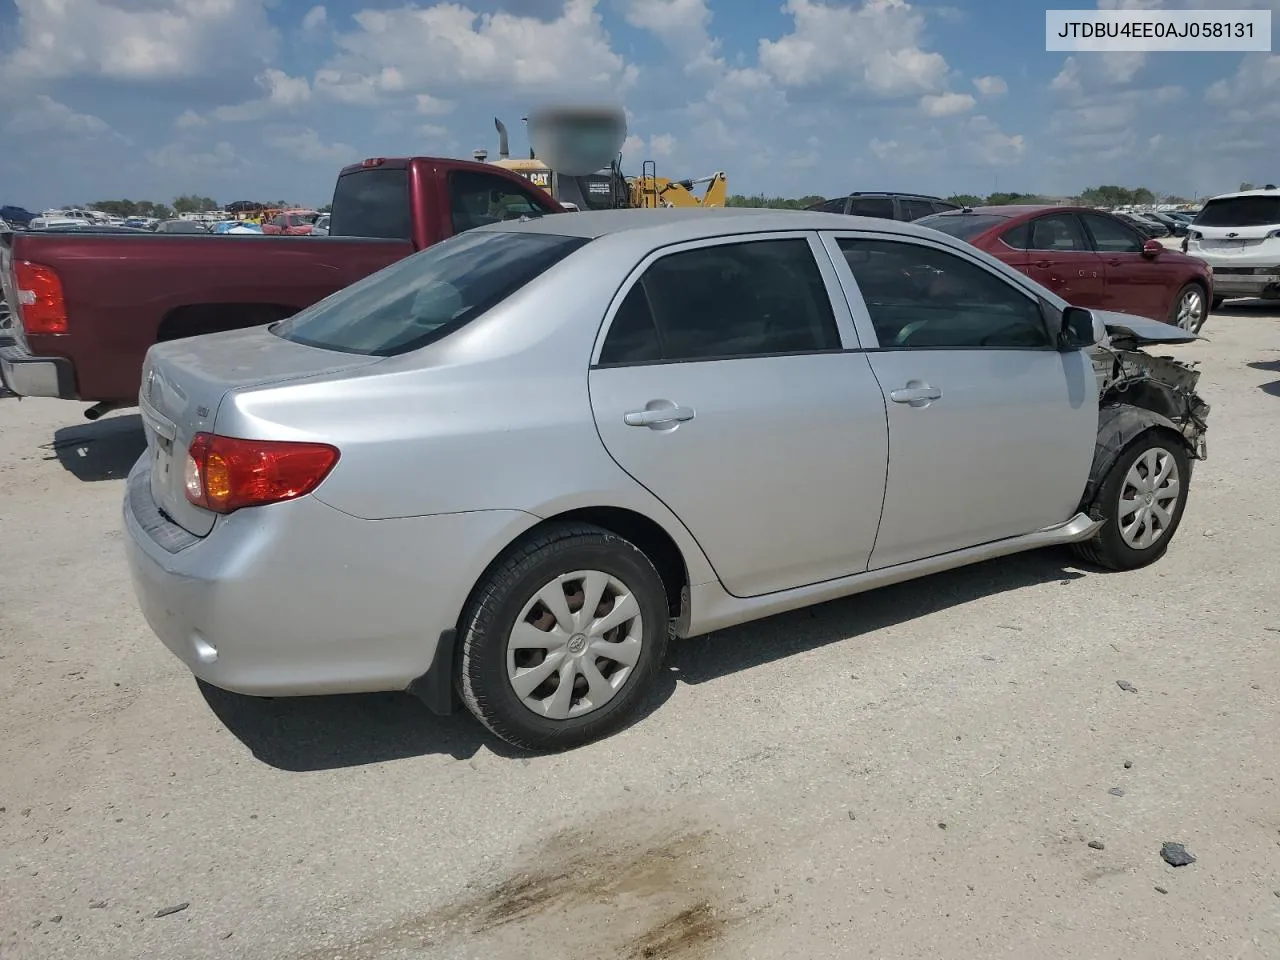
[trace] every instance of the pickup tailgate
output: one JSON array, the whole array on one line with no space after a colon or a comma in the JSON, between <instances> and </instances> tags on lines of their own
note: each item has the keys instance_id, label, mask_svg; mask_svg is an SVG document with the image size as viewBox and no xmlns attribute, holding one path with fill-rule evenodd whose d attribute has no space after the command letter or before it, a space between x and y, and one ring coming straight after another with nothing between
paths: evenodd
<instances>
[{"instance_id":1,"label":"pickup tailgate","mask_svg":"<svg viewBox=\"0 0 1280 960\"><path fill-rule=\"evenodd\" d=\"M148 351L143 366L139 405L146 436L152 496L158 508L172 521L196 536L205 536L212 529L217 514L191 503L185 496L185 471L188 448L196 432L212 432L220 402L231 390L330 374L379 362L381 358L339 353L282 340L264 326L157 344Z\"/></svg>"}]
</instances>

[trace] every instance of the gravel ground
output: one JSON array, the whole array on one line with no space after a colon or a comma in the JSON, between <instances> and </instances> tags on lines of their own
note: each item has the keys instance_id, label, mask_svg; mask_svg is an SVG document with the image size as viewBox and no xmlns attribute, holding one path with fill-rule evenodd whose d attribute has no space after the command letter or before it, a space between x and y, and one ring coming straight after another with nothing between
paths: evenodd
<instances>
[{"instance_id":1,"label":"gravel ground","mask_svg":"<svg viewBox=\"0 0 1280 960\"><path fill-rule=\"evenodd\" d=\"M1276 478L1280 473L1280 311L1244 305L1213 316L1204 342L1177 352L1203 361L1202 391L1212 404L1208 462L1198 467L1186 518L1167 558L1145 571L1111 575L1077 568L1063 551L1014 557L679 644L648 716L621 735L565 756L515 757L464 716L438 720L405 695L261 701L201 689L151 635L136 609L122 558L119 513L123 476L142 447L136 415L125 411L91 425L66 402L0 400L0 730L0 956L7 958L223 958L565 960L652 958L1127 958L1280 957L1280 665ZM1175 869L1160 857L1164 842L1183 843L1197 860Z\"/></svg>"}]
</instances>

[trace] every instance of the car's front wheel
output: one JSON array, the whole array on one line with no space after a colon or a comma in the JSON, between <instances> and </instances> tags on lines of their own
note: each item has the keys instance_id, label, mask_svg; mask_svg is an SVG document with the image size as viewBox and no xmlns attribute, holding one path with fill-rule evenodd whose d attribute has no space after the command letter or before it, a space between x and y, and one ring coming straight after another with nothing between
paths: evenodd
<instances>
[{"instance_id":1,"label":"car's front wheel","mask_svg":"<svg viewBox=\"0 0 1280 960\"><path fill-rule=\"evenodd\" d=\"M1189 283L1180 290L1172 305L1169 322L1191 333L1198 333L1205 323L1209 311L1204 288L1196 283Z\"/></svg>"},{"instance_id":2,"label":"car's front wheel","mask_svg":"<svg viewBox=\"0 0 1280 960\"><path fill-rule=\"evenodd\" d=\"M649 558L630 541L591 525L569 524L547 528L500 559L479 585L461 623L460 693L468 709L496 735L519 748L553 750L575 747L615 732L635 716L665 657L669 626L668 604L663 583Z\"/></svg>"},{"instance_id":3,"label":"car's front wheel","mask_svg":"<svg viewBox=\"0 0 1280 960\"><path fill-rule=\"evenodd\" d=\"M1190 459L1182 440L1166 430L1152 429L1137 437L1112 465L1098 489L1090 514L1104 523L1093 537L1075 546L1077 554L1090 563L1114 570L1135 569L1152 563L1164 554L1180 523L1187 498L1190 476Z\"/></svg>"}]
</instances>

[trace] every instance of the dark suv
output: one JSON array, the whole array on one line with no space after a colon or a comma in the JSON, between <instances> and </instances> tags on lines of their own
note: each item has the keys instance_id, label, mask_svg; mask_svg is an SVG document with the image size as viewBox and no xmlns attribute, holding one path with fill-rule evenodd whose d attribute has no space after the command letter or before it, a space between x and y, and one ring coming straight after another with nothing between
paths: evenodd
<instances>
[{"instance_id":1,"label":"dark suv","mask_svg":"<svg viewBox=\"0 0 1280 960\"><path fill-rule=\"evenodd\" d=\"M959 205L932 196L907 193L879 192L856 192L845 197L826 200L806 208L812 210L906 221L911 221L936 213L962 209Z\"/></svg>"}]
</instances>

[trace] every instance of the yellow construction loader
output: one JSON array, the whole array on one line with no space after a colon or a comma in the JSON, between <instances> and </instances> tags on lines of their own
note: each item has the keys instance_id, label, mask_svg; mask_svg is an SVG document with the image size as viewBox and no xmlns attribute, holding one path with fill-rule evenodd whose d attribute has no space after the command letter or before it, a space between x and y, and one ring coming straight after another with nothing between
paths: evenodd
<instances>
[{"instance_id":1,"label":"yellow construction loader","mask_svg":"<svg viewBox=\"0 0 1280 960\"><path fill-rule=\"evenodd\" d=\"M655 160L645 160L639 176L627 176L622 173L620 151L605 167L583 176L554 171L536 156L532 147L528 159L510 157L507 129L497 117L494 121L499 139L499 158L491 162L521 175L548 191L556 199L577 209L657 208L670 207L724 207L728 196L726 174L720 171L705 177L677 180L657 176ZM618 132L616 121L609 115L586 116L581 108L567 108L564 115L577 126L578 133L586 123L601 128L589 131L599 136ZM556 110L542 113L543 122L554 124L562 118ZM487 153L482 150L475 152L476 159L487 159ZM695 186L706 186L701 196L694 192ZM602 129L610 123L615 124L611 130ZM620 132L625 139L625 126Z\"/></svg>"}]
</instances>

